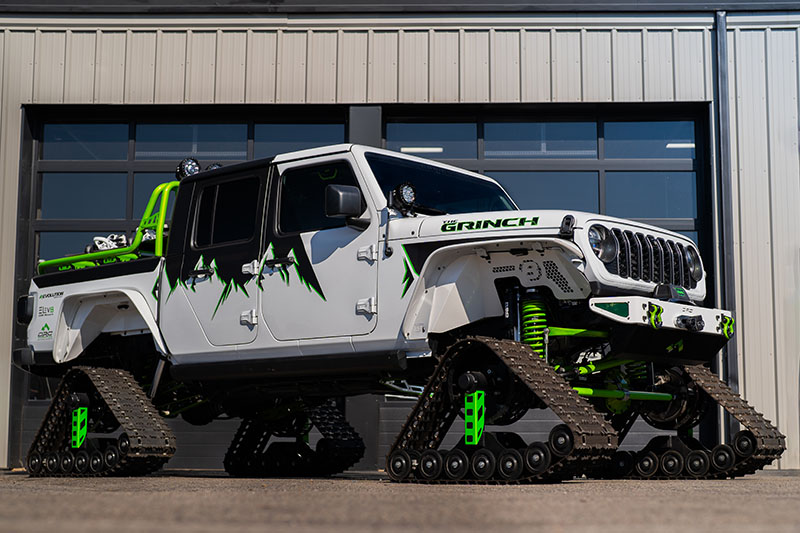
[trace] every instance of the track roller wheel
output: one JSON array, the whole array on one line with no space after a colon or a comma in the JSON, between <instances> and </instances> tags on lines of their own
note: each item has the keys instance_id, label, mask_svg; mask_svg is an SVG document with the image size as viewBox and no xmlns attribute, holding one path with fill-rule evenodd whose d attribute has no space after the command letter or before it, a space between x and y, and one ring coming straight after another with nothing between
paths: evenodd
<instances>
[{"instance_id":1,"label":"track roller wheel","mask_svg":"<svg viewBox=\"0 0 800 533\"><path fill-rule=\"evenodd\" d=\"M98 473L102 471L104 467L104 463L103 454L96 450L90 454L89 468L92 473Z\"/></svg>"},{"instance_id":2,"label":"track roller wheel","mask_svg":"<svg viewBox=\"0 0 800 533\"><path fill-rule=\"evenodd\" d=\"M715 446L711 453L711 465L717 470L721 472L726 472L734 466L735 462L735 454L733 448L725 444L720 444Z\"/></svg>"},{"instance_id":3,"label":"track roller wheel","mask_svg":"<svg viewBox=\"0 0 800 533\"><path fill-rule=\"evenodd\" d=\"M412 467L410 455L404 450L397 450L391 454L387 462L387 472L392 480L398 481L402 480L409 476Z\"/></svg>"},{"instance_id":4,"label":"track roller wheel","mask_svg":"<svg viewBox=\"0 0 800 533\"><path fill-rule=\"evenodd\" d=\"M121 457L126 457L130 449L130 439L126 433L122 433L117 440L117 447L119 451Z\"/></svg>"},{"instance_id":5,"label":"track roller wheel","mask_svg":"<svg viewBox=\"0 0 800 533\"><path fill-rule=\"evenodd\" d=\"M648 452L642 453L637 457L635 465L635 470L638 475L644 478L650 478L656 473L659 467L659 462L658 458L654 452L650 451Z\"/></svg>"},{"instance_id":6,"label":"track roller wheel","mask_svg":"<svg viewBox=\"0 0 800 533\"><path fill-rule=\"evenodd\" d=\"M114 468L119 462L120 458L120 454L118 448L114 445L109 445L103 453L103 461L105 465L108 469Z\"/></svg>"},{"instance_id":7,"label":"track roller wheel","mask_svg":"<svg viewBox=\"0 0 800 533\"><path fill-rule=\"evenodd\" d=\"M625 477L631 474L635 466L636 462L635 454L629 451L616 451L612 460L613 462L611 466L611 474L613 478Z\"/></svg>"},{"instance_id":8,"label":"track roller wheel","mask_svg":"<svg viewBox=\"0 0 800 533\"><path fill-rule=\"evenodd\" d=\"M522 454L518 451L514 449L504 449L498 458L497 471L500 477L506 480L516 480L521 476L524 470L524 464Z\"/></svg>"},{"instance_id":9,"label":"track roller wheel","mask_svg":"<svg viewBox=\"0 0 800 533\"><path fill-rule=\"evenodd\" d=\"M692 476L697 477L701 477L707 474L710 468L710 459L707 452L700 450L693 450L687 455L685 467L686 471Z\"/></svg>"},{"instance_id":10,"label":"track roller wheel","mask_svg":"<svg viewBox=\"0 0 800 533\"><path fill-rule=\"evenodd\" d=\"M44 458L44 467L47 472L51 474L57 473L60 467L60 460L59 455L55 452L51 452L46 454Z\"/></svg>"},{"instance_id":11,"label":"track roller wheel","mask_svg":"<svg viewBox=\"0 0 800 533\"><path fill-rule=\"evenodd\" d=\"M90 460L89 454L86 451L82 450L75 454L74 471L78 474L82 474L86 473L89 468Z\"/></svg>"},{"instance_id":12,"label":"track roller wheel","mask_svg":"<svg viewBox=\"0 0 800 533\"><path fill-rule=\"evenodd\" d=\"M541 442L534 442L525 449L524 458L525 467L533 474L539 474L547 470L551 461L551 454L548 446Z\"/></svg>"},{"instance_id":13,"label":"track roller wheel","mask_svg":"<svg viewBox=\"0 0 800 533\"><path fill-rule=\"evenodd\" d=\"M444 469L448 478L455 480L460 480L464 478L469 470L469 461L467 456L462 450L454 449L449 452L445 458Z\"/></svg>"},{"instance_id":14,"label":"track roller wheel","mask_svg":"<svg viewBox=\"0 0 800 533\"><path fill-rule=\"evenodd\" d=\"M75 464L75 455L71 451L67 450L60 455L60 472L64 474L68 474L72 472Z\"/></svg>"},{"instance_id":15,"label":"track roller wheel","mask_svg":"<svg viewBox=\"0 0 800 533\"><path fill-rule=\"evenodd\" d=\"M29 454L27 461L27 469L29 473L35 475L41 472L43 465L43 460L41 455L37 452L33 452Z\"/></svg>"},{"instance_id":16,"label":"track roller wheel","mask_svg":"<svg viewBox=\"0 0 800 533\"><path fill-rule=\"evenodd\" d=\"M732 443L735 453L742 458L748 458L753 455L757 446L756 440L753 434L747 430L741 430L735 434Z\"/></svg>"},{"instance_id":17,"label":"track roller wheel","mask_svg":"<svg viewBox=\"0 0 800 533\"><path fill-rule=\"evenodd\" d=\"M441 475L443 468L443 458L439 452L431 449L432 450L427 450L421 454L417 468L417 473L422 479L429 480L437 479Z\"/></svg>"},{"instance_id":18,"label":"track roller wheel","mask_svg":"<svg viewBox=\"0 0 800 533\"><path fill-rule=\"evenodd\" d=\"M564 457L570 454L574 448L574 439L571 429L565 424L559 424L551 430L548 441L553 455L560 457Z\"/></svg>"},{"instance_id":19,"label":"track roller wheel","mask_svg":"<svg viewBox=\"0 0 800 533\"><path fill-rule=\"evenodd\" d=\"M675 450L668 450L661 456L660 463L660 469L663 474L669 477L677 477L682 472L684 465L684 460L682 455Z\"/></svg>"},{"instance_id":20,"label":"track roller wheel","mask_svg":"<svg viewBox=\"0 0 800 533\"><path fill-rule=\"evenodd\" d=\"M496 459L493 453L489 449L483 448L473 452L470 462L470 470L474 477L479 480L486 480L492 477L496 468Z\"/></svg>"}]
</instances>

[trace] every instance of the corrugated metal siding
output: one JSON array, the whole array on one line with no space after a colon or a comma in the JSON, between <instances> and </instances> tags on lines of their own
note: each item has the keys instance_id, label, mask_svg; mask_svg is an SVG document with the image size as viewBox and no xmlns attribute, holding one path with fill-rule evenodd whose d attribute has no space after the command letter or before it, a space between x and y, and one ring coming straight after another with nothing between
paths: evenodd
<instances>
[{"instance_id":1,"label":"corrugated metal siding","mask_svg":"<svg viewBox=\"0 0 800 533\"><path fill-rule=\"evenodd\" d=\"M729 57L731 105L732 165L735 204L736 280L738 320L742 327L737 339L740 369L740 387L743 395L776 424L787 437L788 448L780 462L781 468L800 468L800 422L798 418L800 362L800 280L800 234L797 230L797 207L800 203L800 157L798 151L798 55L800 20L797 16L783 18L738 16L729 18Z\"/></svg>"},{"instance_id":2,"label":"corrugated metal siding","mask_svg":"<svg viewBox=\"0 0 800 533\"><path fill-rule=\"evenodd\" d=\"M137 27L121 32L116 25L75 24L76 29L35 28L36 76L34 100L41 103L80 102L127 103L346 102L494 102L659 101L709 100L710 51L707 44L711 19L650 18L642 19L630 18L615 25L608 19L551 23L547 18L511 24L508 19L451 21L431 20L426 30L418 19L413 25L381 28L336 27L318 28L276 23L220 24L225 29L178 27L172 22L161 27Z\"/></svg>"}]
</instances>

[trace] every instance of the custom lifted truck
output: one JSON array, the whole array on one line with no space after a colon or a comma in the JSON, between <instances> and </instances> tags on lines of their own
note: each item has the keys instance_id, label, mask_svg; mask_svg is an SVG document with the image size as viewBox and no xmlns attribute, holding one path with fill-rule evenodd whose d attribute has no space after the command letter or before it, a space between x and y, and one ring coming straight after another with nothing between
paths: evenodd
<instances>
[{"instance_id":1,"label":"custom lifted truck","mask_svg":"<svg viewBox=\"0 0 800 533\"><path fill-rule=\"evenodd\" d=\"M400 392L419 397L388 455L386 468L391 480L421 482L489 481L496 483L563 480L577 476L659 478L724 478L752 473L781 455L786 437L709 371L708 364L735 332L731 312L699 306L706 294L706 275L695 244L682 235L630 221L574 211L520 211L497 181L447 165L382 150L349 144L312 149L205 171L191 158L180 163L174 180L155 189L131 244L118 235L99 239L83 254L40 262L27 294L18 300L17 319L28 326L28 348L14 352L15 363L32 372L62 378L26 459L32 476L141 475L158 469L175 453L175 439L162 417L178 416L199 425L223 416L242 418L223 463L235 476L328 475L348 469L362 457L364 445L335 402L348 394ZM690 433L708 409L719 405L742 425L728 444L706 447ZM532 409L550 408L559 417L546 442L529 442L503 429ZM617 450L637 417L667 432L634 454ZM443 439L458 417L463 417L463 435L454 449L441 450ZM323 436L312 450L307 436L314 426Z\"/></svg>"}]
</instances>

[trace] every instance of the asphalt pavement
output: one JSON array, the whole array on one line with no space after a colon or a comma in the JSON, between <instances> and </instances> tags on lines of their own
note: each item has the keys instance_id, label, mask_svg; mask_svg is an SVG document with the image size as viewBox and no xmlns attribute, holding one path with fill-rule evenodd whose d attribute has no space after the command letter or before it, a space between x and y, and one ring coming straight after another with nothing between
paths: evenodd
<instances>
[{"instance_id":1,"label":"asphalt pavement","mask_svg":"<svg viewBox=\"0 0 800 533\"><path fill-rule=\"evenodd\" d=\"M356 473L330 479L235 479L215 471L206 472L170 470L142 478L99 478L95 479L29 478L22 470L0 474L0 532L171 532L286 531L298 532L423 531L480 531L681 532L693 531L712 532L800 532L800 472L766 472L740 479L720 481L573 481L550 485L500 486L429 486L391 483L378 473Z\"/></svg>"}]
</instances>

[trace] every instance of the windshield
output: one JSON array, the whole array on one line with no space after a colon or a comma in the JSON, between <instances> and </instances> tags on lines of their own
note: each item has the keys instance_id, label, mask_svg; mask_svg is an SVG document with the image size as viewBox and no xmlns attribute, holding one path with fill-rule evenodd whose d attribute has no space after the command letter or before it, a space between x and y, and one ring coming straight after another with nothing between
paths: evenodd
<instances>
[{"instance_id":1,"label":"windshield","mask_svg":"<svg viewBox=\"0 0 800 533\"><path fill-rule=\"evenodd\" d=\"M365 156L387 200L391 191L402 183L410 182L416 187L417 197L416 203L422 206L439 210L449 214L477 212L516 210L515 206L507 194L495 183L457 172L422 163L375 153L366 153Z\"/></svg>"}]
</instances>

